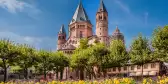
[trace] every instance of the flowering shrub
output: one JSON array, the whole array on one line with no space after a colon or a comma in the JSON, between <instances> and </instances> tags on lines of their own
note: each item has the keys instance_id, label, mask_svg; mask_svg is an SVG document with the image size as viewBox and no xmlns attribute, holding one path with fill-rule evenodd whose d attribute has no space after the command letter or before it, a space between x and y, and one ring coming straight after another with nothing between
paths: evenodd
<instances>
[{"instance_id":1,"label":"flowering shrub","mask_svg":"<svg viewBox=\"0 0 168 84\"><path fill-rule=\"evenodd\" d=\"M31 81L27 82L6 82L8 83L1 82L0 84L138 84L136 83L141 84L168 84L168 77L160 77L160 76L155 80L150 79L152 78L144 78L143 81L138 82L131 78L120 78L108 79L100 81L81 81L83 80L77 81L58 81L44 82L46 81L40 82L35 82Z\"/></svg>"}]
</instances>

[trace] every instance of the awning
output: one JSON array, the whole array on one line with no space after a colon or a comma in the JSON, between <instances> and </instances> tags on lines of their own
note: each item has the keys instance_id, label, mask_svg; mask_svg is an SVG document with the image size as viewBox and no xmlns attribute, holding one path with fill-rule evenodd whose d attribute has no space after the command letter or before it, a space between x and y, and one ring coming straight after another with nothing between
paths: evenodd
<instances>
[{"instance_id":1,"label":"awning","mask_svg":"<svg viewBox=\"0 0 168 84\"><path fill-rule=\"evenodd\" d=\"M129 76L136 76L136 73L130 73Z\"/></svg>"},{"instance_id":2,"label":"awning","mask_svg":"<svg viewBox=\"0 0 168 84\"><path fill-rule=\"evenodd\" d=\"M145 76L150 74L148 73L150 72L143 72L143 76L144 74Z\"/></svg>"},{"instance_id":3,"label":"awning","mask_svg":"<svg viewBox=\"0 0 168 84\"><path fill-rule=\"evenodd\" d=\"M157 71L153 71L149 72L149 75L156 75L157 73Z\"/></svg>"},{"instance_id":4,"label":"awning","mask_svg":"<svg viewBox=\"0 0 168 84\"><path fill-rule=\"evenodd\" d=\"M142 74L142 72L136 72L136 76L141 76Z\"/></svg>"}]
</instances>

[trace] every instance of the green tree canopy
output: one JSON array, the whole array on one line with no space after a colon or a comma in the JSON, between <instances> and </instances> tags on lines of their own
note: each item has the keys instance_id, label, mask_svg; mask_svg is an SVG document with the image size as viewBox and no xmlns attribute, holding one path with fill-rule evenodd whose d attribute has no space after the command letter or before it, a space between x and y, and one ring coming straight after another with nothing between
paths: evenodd
<instances>
[{"instance_id":1,"label":"green tree canopy","mask_svg":"<svg viewBox=\"0 0 168 84\"><path fill-rule=\"evenodd\" d=\"M58 79L58 72L60 72L60 78L61 80L63 76L63 72L64 68L69 66L69 59L63 52L57 51L58 52L53 52L52 55L51 59L52 58L51 62L52 60L51 64L52 70L54 70L56 74L56 78Z\"/></svg>"},{"instance_id":2,"label":"green tree canopy","mask_svg":"<svg viewBox=\"0 0 168 84\"><path fill-rule=\"evenodd\" d=\"M153 55L156 61L157 60L164 61L168 61L168 26L164 26L163 28L159 27L158 28L154 30L152 38L152 46L154 50L154 54Z\"/></svg>"},{"instance_id":3,"label":"green tree canopy","mask_svg":"<svg viewBox=\"0 0 168 84\"><path fill-rule=\"evenodd\" d=\"M151 57L150 53L151 55L151 49L150 49L148 40L145 36L144 38L141 34L136 38L134 39L131 45L131 48L129 54L131 58L131 62L137 64L141 65L145 63L149 62L152 60Z\"/></svg>"},{"instance_id":4,"label":"green tree canopy","mask_svg":"<svg viewBox=\"0 0 168 84\"><path fill-rule=\"evenodd\" d=\"M19 49L20 54L17 58L18 61L16 61L17 65L21 67L19 68L22 68L23 69L25 78L28 79L28 69L32 67L33 65L37 64L37 57L36 50L28 45L24 44L22 45L17 45L19 46L18 50Z\"/></svg>"},{"instance_id":5,"label":"green tree canopy","mask_svg":"<svg viewBox=\"0 0 168 84\"><path fill-rule=\"evenodd\" d=\"M1 63L0 66L1 64L0 68L1 66L4 70L4 82L6 82L7 78L7 69L11 66L9 65L14 65L15 59L20 53L18 51L18 46L15 45L12 41L4 39L5 40L0 40L0 59Z\"/></svg>"},{"instance_id":6,"label":"green tree canopy","mask_svg":"<svg viewBox=\"0 0 168 84\"><path fill-rule=\"evenodd\" d=\"M110 45L109 50L110 50L109 63L108 67L122 66L126 64L128 61L129 60L128 53L127 53L125 45L122 40L113 40Z\"/></svg>"},{"instance_id":7,"label":"green tree canopy","mask_svg":"<svg viewBox=\"0 0 168 84\"><path fill-rule=\"evenodd\" d=\"M40 50L38 53L39 58L39 62L38 66L40 70L41 71L42 71L44 75L44 79L46 79L47 73L51 70L50 67L50 66L52 62L51 52L46 51L44 50Z\"/></svg>"},{"instance_id":8,"label":"green tree canopy","mask_svg":"<svg viewBox=\"0 0 168 84\"><path fill-rule=\"evenodd\" d=\"M80 71L80 79L83 80L84 78L84 70L87 65L88 59L89 59L88 56L89 56L88 53L90 51L87 50L89 46L88 43L88 39L81 39L80 41L80 45L79 46L74 52L71 58L70 65L73 69L76 69Z\"/></svg>"},{"instance_id":9,"label":"green tree canopy","mask_svg":"<svg viewBox=\"0 0 168 84\"><path fill-rule=\"evenodd\" d=\"M131 49L129 53L131 60L132 63L142 66L142 74L141 75L143 79L143 66L144 64L152 61L151 53L151 49L150 49L148 40L145 36L144 38L141 34L136 38L134 39L131 45Z\"/></svg>"}]
</instances>

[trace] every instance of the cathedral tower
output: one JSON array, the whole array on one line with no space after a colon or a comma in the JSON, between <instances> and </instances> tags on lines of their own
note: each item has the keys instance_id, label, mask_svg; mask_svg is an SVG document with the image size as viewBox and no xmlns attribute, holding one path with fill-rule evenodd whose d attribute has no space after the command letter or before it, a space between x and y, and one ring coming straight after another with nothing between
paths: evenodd
<instances>
[{"instance_id":1,"label":"cathedral tower","mask_svg":"<svg viewBox=\"0 0 168 84\"><path fill-rule=\"evenodd\" d=\"M107 46L109 38L108 35L108 13L105 6L103 2L103 0L100 1L100 6L96 14L96 34L98 37L101 43L105 43Z\"/></svg>"},{"instance_id":2,"label":"cathedral tower","mask_svg":"<svg viewBox=\"0 0 168 84\"><path fill-rule=\"evenodd\" d=\"M124 36L120 31L117 25L116 28L112 35L112 40L122 40L124 43Z\"/></svg>"},{"instance_id":3,"label":"cathedral tower","mask_svg":"<svg viewBox=\"0 0 168 84\"><path fill-rule=\"evenodd\" d=\"M62 25L60 30L58 34L58 41L57 46L57 50L60 50L66 41L66 33L64 27L64 25Z\"/></svg>"},{"instance_id":4,"label":"cathedral tower","mask_svg":"<svg viewBox=\"0 0 168 84\"><path fill-rule=\"evenodd\" d=\"M87 38L92 36L92 25L84 8L83 7L81 0L80 1L80 2L77 8L71 21L69 25L69 38L74 38L78 39L83 38Z\"/></svg>"}]
</instances>

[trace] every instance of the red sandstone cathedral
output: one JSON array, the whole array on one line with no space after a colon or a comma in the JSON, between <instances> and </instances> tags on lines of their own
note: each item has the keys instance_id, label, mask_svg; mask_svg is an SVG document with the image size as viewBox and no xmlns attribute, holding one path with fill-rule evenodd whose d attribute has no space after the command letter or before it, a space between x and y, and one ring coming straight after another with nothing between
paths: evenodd
<instances>
[{"instance_id":1,"label":"red sandstone cathedral","mask_svg":"<svg viewBox=\"0 0 168 84\"><path fill-rule=\"evenodd\" d=\"M124 41L124 37L122 33L121 34L117 26L116 29L111 36L108 33L108 13L106 8L102 0L100 1L100 5L97 11L96 16L96 35L93 34L93 25L91 23L90 19L89 19L85 10L83 7L81 0L80 2L74 14L74 15L71 20L69 25L68 32L69 33L68 38L66 37L67 35L64 28L64 25L62 25L60 30L58 34L57 50L60 51L62 51L67 54L72 54L74 49L75 50L78 47L80 42L79 42L81 38L88 38L89 42L89 44L93 44L96 41L98 41L105 44L107 47L110 44L111 40L115 39L119 39ZM78 72L74 71L70 71L68 67L64 69L63 79L66 79L70 77L77 78L78 76L77 77Z\"/></svg>"},{"instance_id":2,"label":"red sandstone cathedral","mask_svg":"<svg viewBox=\"0 0 168 84\"><path fill-rule=\"evenodd\" d=\"M69 25L68 32L69 34L67 40L66 37L67 35L64 28L64 26L63 24L58 34L57 50L62 51L65 53L70 54L72 54L72 51L75 50L76 47L78 47L80 39L83 38L88 38L89 40L89 44L93 44L95 40L99 41L99 42L103 43L108 46L110 43L112 39L120 39L124 41L124 37L122 33L121 34L117 26L116 29L111 36L108 33L108 12L103 2L103 0L101 0L100 3L100 5L96 14L96 35L93 34L93 28L92 30L93 25L91 23L90 19L89 19L85 10L83 7L81 0L80 2L74 14L74 15L71 20Z\"/></svg>"}]
</instances>

